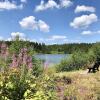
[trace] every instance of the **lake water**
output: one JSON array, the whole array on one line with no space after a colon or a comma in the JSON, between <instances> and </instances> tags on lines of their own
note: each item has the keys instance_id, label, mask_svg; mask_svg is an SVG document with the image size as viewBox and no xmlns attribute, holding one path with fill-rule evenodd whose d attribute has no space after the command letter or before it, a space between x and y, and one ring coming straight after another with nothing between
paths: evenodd
<instances>
[{"instance_id":1,"label":"lake water","mask_svg":"<svg viewBox=\"0 0 100 100\"><path fill-rule=\"evenodd\" d=\"M43 60L43 61L48 63L49 64L57 64L61 62L61 60L68 57L68 54L38 54L34 56L37 58Z\"/></svg>"}]
</instances>

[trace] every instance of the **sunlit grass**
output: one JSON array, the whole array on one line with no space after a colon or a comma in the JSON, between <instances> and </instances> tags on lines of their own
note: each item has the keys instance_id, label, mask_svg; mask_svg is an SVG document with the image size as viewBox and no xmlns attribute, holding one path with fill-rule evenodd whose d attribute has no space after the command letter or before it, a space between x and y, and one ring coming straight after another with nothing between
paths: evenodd
<instances>
[{"instance_id":1,"label":"sunlit grass","mask_svg":"<svg viewBox=\"0 0 100 100\"><path fill-rule=\"evenodd\" d=\"M55 76L64 77L62 76L70 77L72 79L72 83L68 85L65 85L64 94L65 96L70 97L76 97L77 99L78 100L100 100L100 71L95 73L87 73L87 71L80 70L78 71L70 72L66 72L56 73Z\"/></svg>"}]
</instances>

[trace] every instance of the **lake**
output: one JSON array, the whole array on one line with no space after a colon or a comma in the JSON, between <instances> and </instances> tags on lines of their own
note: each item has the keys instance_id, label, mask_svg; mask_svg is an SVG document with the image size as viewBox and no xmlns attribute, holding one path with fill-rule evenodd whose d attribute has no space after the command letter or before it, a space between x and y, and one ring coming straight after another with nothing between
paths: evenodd
<instances>
[{"instance_id":1,"label":"lake","mask_svg":"<svg viewBox=\"0 0 100 100\"><path fill-rule=\"evenodd\" d=\"M42 60L46 62L50 65L53 64L57 64L61 62L61 60L68 57L68 54L39 54L35 55L35 57Z\"/></svg>"}]
</instances>

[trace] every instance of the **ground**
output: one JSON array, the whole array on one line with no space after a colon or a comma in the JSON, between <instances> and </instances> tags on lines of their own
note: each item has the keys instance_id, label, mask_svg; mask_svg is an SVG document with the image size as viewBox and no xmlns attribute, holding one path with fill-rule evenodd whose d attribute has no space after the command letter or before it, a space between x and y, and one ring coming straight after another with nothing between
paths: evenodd
<instances>
[{"instance_id":1,"label":"ground","mask_svg":"<svg viewBox=\"0 0 100 100\"><path fill-rule=\"evenodd\" d=\"M68 99L73 100L100 100L100 71L99 71L95 73L87 73L87 69L86 71L82 71L83 70L79 71L67 72L56 73L55 76L60 77L66 76L67 77L72 79L70 80L72 80L70 84L66 84L66 82L62 82L62 81L57 83L57 87L60 88L60 91L58 91L58 95L60 99L61 100L70 100Z\"/></svg>"}]
</instances>

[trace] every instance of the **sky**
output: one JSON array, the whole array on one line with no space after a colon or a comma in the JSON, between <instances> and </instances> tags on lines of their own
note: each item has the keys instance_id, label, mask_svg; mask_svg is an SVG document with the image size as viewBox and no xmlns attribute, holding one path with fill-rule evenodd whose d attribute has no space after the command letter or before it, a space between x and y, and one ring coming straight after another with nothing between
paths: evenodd
<instances>
[{"instance_id":1,"label":"sky","mask_svg":"<svg viewBox=\"0 0 100 100\"><path fill-rule=\"evenodd\" d=\"M100 0L0 0L0 40L6 40L10 41L12 39L17 35L21 36L20 37L20 39L43 43L48 44L54 44L73 43L89 43L100 42Z\"/></svg>"}]
</instances>

